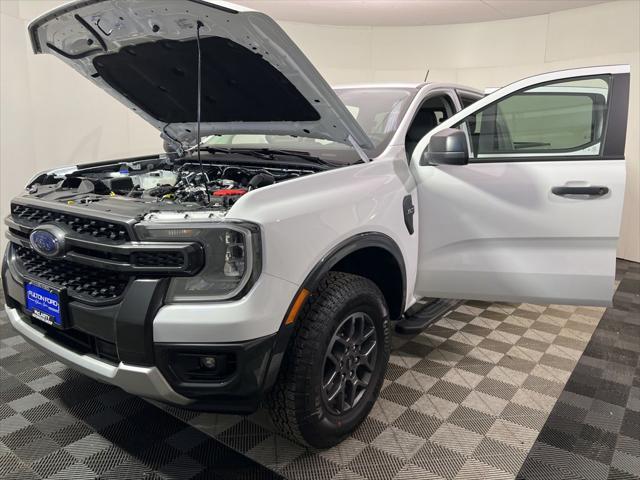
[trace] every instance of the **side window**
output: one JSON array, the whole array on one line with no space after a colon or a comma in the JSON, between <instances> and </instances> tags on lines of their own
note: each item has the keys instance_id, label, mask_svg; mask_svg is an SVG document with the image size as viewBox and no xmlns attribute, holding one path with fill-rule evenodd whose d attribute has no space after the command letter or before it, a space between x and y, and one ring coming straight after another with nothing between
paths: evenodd
<instances>
[{"instance_id":1,"label":"side window","mask_svg":"<svg viewBox=\"0 0 640 480\"><path fill-rule=\"evenodd\" d=\"M607 110L609 83L607 76L547 84L512 94L490 105L463 120L469 133L473 158L565 155L598 155L601 149Z\"/></svg>"},{"instance_id":2,"label":"side window","mask_svg":"<svg viewBox=\"0 0 640 480\"><path fill-rule=\"evenodd\" d=\"M463 109L471 105L481 98L483 97L477 96L476 96L463 92L458 91L458 97Z\"/></svg>"},{"instance_id":3,"label":"side window","mask_svg":"<svg viewBox=\"0 0 640 480\"><path fill-rule=\"evenodd\" d=\"M430 131L455 113L451 99L447 94L437 94L427 98L420 107L407 131L405 139L405 148L407 155L409 161L413 152L419 141Z\"/></svg>"}]
</instances>

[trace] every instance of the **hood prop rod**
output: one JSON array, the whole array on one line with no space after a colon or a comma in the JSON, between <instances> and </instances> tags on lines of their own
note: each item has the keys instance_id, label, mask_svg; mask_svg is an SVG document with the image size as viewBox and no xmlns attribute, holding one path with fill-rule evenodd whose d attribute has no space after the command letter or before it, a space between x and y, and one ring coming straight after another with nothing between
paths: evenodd
<instances>
[{"instance_id":1,"label":"hood prop rod","mask_svg":"<svg viewBox=\"0 0 640 480\"><path fill-rule=\"evenodd\" d=\"M197 137L196 141L197 157L200 168L202 178L204 182L205 189L209 204L211 201L211 197L208 188L207 181L208 179L205 173L201 157L201 111L202 77L202 56L200 42L200 28L205 25L199 20L197 22L196 34L197 50Z\"/></svg>"},{"instance_id":2,"label":"hood prop rod","mask_svg":"<svg viewBox=\"0 0 640 480\"><path fill-rule=\"evenodd\" d=\"M347 139L352 146L356 151L361 159L362 159L364 163L367 163L371 161L371 160L367 154L358 143L353 136L349 135Z\"/></svg>"}]
</instances>

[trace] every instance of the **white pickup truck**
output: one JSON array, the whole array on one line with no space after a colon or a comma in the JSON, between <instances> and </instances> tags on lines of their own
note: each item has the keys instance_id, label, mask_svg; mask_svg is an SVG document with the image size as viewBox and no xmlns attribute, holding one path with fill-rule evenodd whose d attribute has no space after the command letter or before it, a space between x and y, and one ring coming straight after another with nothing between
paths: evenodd
<instances>
[{"instance_id":1,"label":"white pickup truck","mask_svg":"<svg viewBox=\"0 0 640 480\"><path fill-rule=\"evenodd\" d=\"M223 2L200 0L81 0L60 7L31 22L29 32L35 53L55 56L156 127L165 141L165 152L151 156L67 167L38 174L12 203L7 219L9 244L1 271L10 322L23 337L75 369L132 393L190 408L246 414L266 402L277 425L295 439L318 448L339 442L366 417L378 395L389 358L391 327L413 332L429 322L411 315L416 299L469 299L605 305L612 299L616 249L625 186L625 140L629 87L628 65L592 67L548 73L518 81L486 96L472 88L438 83L366 85L331 88L275 21L261 13Z\"/></svg>"}]
</instances>

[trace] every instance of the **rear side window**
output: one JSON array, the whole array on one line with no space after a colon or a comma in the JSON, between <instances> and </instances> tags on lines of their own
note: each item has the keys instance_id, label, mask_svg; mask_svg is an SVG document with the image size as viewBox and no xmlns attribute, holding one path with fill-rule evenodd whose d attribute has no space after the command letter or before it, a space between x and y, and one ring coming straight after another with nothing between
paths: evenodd
<instances>
[{"instance_id":1,"label":"rear side window","mask_svg":"<svg viewBox=\"0 0 640 480\"><path fill-rule=\"evenodd\" d=\"M607 109L608 87L608 78L603 77L548 84L519 92L502 99L471 115L464 121L470 136L473 156L477 158L503 156L529 156L569 154L576 155L599 155L601 146Z\"/></svg>"}]
</instances>

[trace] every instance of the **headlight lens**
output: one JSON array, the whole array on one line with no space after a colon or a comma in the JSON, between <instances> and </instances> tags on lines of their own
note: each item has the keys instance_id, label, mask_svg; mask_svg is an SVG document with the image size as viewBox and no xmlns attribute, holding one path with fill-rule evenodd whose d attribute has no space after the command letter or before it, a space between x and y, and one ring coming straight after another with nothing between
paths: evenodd
<instances>
[{"instance_id":1,"label":"headlight lens","mask_svg":"<svg viewBox=\"0 0 640 480\"><path fill-rule=\"evenodd\" d=\"M168 303L224 300L234 298L250 288L260 274L261 264L261 250L260 231L257 225L245 222L195 223L171 224L151 222L143 222L136 225L136 232L141 241L196 241L203 245L205 264L202 270L193 277L173 277L167 292Z\"/></svg>"}]
</instances>

